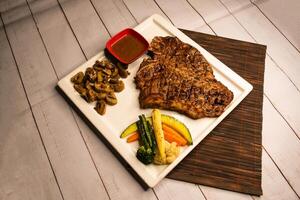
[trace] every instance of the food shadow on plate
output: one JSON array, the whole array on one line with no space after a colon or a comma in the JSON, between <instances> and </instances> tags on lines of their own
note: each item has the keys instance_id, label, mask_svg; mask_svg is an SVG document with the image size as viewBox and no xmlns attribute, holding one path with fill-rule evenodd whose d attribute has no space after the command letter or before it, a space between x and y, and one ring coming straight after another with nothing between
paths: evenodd
<instances>
[{"instance_id":1,"label":"food shadow on plate","mask_svg":"<svg viewBox=\"0 0 300 200\"><path fill-rule=\"evenodd\" d=\"M145 190L149 189L149 187L145 182L132 168L127 162L113 147L109 142L101 133L85 116L78 108L66 95L57 85L55 88L58 92L67 102L75 111L80 117L97 136L111 151L118 159L125 168L129 171L142 187Z\"/></svg>"},{"instance_id":2,"label":"food shadow on plate","mask_svg":"<svg viewBox=\"0 0 300 200\"><path fill-rule=\"evenodd\" d=\"M119 65L117 64L121 65L122 68L127 69L128 67L128 65L123 63L122 63L117 59L105 48L104 50L104 54L107 59L117 66Z\"/></svg>"}]
</instances>

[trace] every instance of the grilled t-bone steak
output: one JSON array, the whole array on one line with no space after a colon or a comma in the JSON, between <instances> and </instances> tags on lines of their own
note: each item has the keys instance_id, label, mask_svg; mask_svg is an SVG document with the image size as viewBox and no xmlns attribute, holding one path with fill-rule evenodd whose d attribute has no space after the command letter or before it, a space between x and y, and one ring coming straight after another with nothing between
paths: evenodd
<instances>
[{"instance_id":1,"label":"grilled t-bone steak","mask_svg":"<svg viewBox=\"0 0 300 200\"><path fill-rule=\"evenodd\" d=\"M135 82L138 89L140 89L139 102L141 108L157 108L176 111L186 115L194 119L198 119L204 117L216 117L221 115L226 107L233 100L233 93L225 86L220 82L215 79L211 65L206 60L200 52L195 48L188 44L184 43L175 37L160 37L156 36L152 41L149 48L149 53L150 57L145 58L141 64L135 78Z\"/></svg>"}]
</instances>

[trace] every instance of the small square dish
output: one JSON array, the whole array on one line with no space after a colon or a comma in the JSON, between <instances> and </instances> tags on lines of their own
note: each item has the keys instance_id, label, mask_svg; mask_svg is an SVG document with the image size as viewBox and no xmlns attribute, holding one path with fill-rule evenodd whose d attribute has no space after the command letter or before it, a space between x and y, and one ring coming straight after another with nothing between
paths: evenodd
<instances>
[{"instance_id":1,"label":"small square dish","mask_svg":"<svg viewBox=\"0 0 300 200\"><path fill-rule=\"evenodd\" d=\"M112 55L119 61L124 64L129 64L133 62L146 52L149 46L149 44L141 34L130 28L127 28L113 36L106 44L106 48L109 52Z\"/></svg>"}]
</instances>

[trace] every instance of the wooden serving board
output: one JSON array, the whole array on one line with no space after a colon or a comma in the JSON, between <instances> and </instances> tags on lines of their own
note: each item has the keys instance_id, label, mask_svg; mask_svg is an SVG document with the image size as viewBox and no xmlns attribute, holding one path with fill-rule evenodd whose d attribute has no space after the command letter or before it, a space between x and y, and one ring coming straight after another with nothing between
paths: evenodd
<instances>
[{"instance_id":1,"label":"wooden serving board","mask_svg":"<svg viewBox=\"0 0 300 200\"><path fill-rule=\"evenodd\" d=\"M167 177L174 179L186 181L244 193L256 195L262 195L261 179L262 134L261 136L262 126L262 114L263 92L264 70L266 51L266 46L247 42L241 41L200 33L183 30L182 31L229 67L253 85L253 90L212 132L171 172Z\"/></svg>"}]
</instances>

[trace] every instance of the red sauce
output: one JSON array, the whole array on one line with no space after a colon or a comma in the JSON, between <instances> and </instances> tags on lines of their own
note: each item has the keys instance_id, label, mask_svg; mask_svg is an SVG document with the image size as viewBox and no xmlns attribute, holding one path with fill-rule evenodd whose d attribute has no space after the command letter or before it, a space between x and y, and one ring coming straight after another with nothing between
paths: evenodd
<instances>
[{"instance_id":1,"label":"red sauce","mask_svg":"<svg viewBox=\"0 0 300 200\"><path fill-rule=\"evenodd\" d=\"M127 35L125 36L112 45L112 49L116 55L117 55L123 60L126 62L129 62L133 60L142 53L145 49L145 48L144 44L133 36L131 35Z\"/></svg>"}]
</instances>

